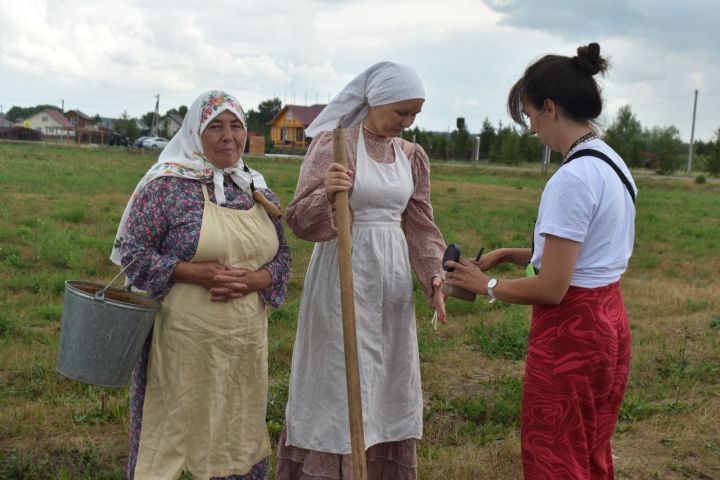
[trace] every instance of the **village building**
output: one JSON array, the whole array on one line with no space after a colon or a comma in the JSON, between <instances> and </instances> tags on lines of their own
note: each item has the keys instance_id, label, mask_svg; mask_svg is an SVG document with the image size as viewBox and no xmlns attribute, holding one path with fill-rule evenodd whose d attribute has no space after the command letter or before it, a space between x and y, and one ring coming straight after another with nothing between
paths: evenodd
<instances>
[{"instance_id":1,"label":"village building","mask_svg":"<svg viewBox=\"0 0 720 480\"><path fill-rule=\"evenodd\" d=\"M6 116L2 113L0 113L0 128L12 128L14 125L14 123L6 118Z\"/></svg>"},{"instance_id":2,"label":"village building","mask_svg":"<svg viewBox=\"0 0 720 480\"><path fill-rule=\"evenodd\" d=\"M91 127L93 122L90 117L79 110L71 110L67 112L66 111L65 116L71 124L75 129L83 129Z\"/></svg>"},{"instance_id":3,"label":"village building","mask_svg":"<svg viewBox=\"0 0 720 480\"><path fill-rule=\"evenodd\" d=\"M45 137L60 138L67 138L74 137L74 130L73 126L70 122L60 111L51 109L46 109L24 119L21 123L23 127L40 131Z\"/></svg>"},{"instance_id":4,"label":"village building","mask_svg":"<svg viewBox=\"0 0 720 480\"><path fill-rule=\"evenodd\" d=\"M270 125L270 138L277 148L305 148L309 143L304 131L310 124L320 113L326 107L323 103L310 106L287 105L267 124Z\"/></svg>"},{"instance_id":5,"label":"village building","mask_svg":"<svg viewBox=\"0 0 720 480\"><path fill-rule=\"evenodd\" d=\"M173 112L168 112L160 121L156 131L154 134L162 134L163 136L167 136L167 138L172 138L182 126L183 118L180 114Z\"/></svg>"}]
</instances>

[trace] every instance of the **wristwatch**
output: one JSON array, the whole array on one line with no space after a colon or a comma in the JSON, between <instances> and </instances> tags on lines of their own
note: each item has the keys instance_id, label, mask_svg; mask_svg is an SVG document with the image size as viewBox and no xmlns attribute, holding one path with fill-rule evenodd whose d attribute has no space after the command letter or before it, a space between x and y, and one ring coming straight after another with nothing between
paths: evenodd
<instances>
[{"instance_id":1,"label":"wristwatch","mask_svg":"<svg viewBox=\"0 0 720 480\"><path fill-rule=\"evenodd\" d=\"M498 278L491 278L488 282L486 287L488 296L489 298L489 303L492 303L496 301L496 297L495 297L493 289L497 286L498 282Z\"/></svg>"}]
</instances>

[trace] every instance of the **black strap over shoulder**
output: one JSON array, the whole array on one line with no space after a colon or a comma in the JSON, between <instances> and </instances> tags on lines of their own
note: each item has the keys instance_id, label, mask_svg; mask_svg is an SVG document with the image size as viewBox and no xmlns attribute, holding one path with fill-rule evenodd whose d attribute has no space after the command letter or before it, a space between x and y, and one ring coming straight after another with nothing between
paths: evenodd
<instances>
[{"instance_id":1,"label":"black strap over shoulder","mask_svg":"<svg viewBox=\"0 0 720 480\"><path fill-rule=\"evenodd\" d=\"M631 184L628 179L620 169L608 156L603 153L593 149L581 149L569 157L564 163L568 163L577 158L584 156L591 156L600 159L612 167L612 168L625 186L634 204L635 202L635 193Z\"/></svg>"}]
</instances>

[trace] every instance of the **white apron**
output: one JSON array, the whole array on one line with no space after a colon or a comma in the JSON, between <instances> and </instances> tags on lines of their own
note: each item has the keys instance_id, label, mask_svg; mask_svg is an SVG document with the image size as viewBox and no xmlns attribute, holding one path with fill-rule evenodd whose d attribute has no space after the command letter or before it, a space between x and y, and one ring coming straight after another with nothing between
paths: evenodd
<instances>
[{"instance_id":1,"label":"white apron","mask_svg":"<svg viewBox=\"0 0 720 480\"><path fill-rule=\"evenodd\" d=\"M367 154L361 126L358 142L354 189L350 201L354 215L352 231L352 260L360 376L366 449L375 444L422 437L422 400L412 278L407 244L401 225L401 215L413 193L414 187L410 163L400 147L398 139L393 139L395 161L390 164L377 163ZM309 265L304 285L292 362L289 396L286 412L287 444L311 450L341 454L351 453L344 356L337 248L337 240L316 243Z\"/></svg>"},{"instance_id":2,"label":"white apron","mask_svg":"<svg viewBox=\"0 0 720 480\"><path fill-rule=\"evenodd\" d=\"M267 379L267 320L266 307L257 293L227 302L209 302L210 294L204 287L176 282L162 302L163 307L155 321L148 367L148 377L135 479L178 479L182 470L187 470L199 479L245 473L271 453L266 423ZM279 246L276 230L263 208L257 205L246 211L221 207L211 202L203 184L205 203L199 243L192 262L215 261L223 264L255 270L273 259Z\"/></svg>"}]
</instances>

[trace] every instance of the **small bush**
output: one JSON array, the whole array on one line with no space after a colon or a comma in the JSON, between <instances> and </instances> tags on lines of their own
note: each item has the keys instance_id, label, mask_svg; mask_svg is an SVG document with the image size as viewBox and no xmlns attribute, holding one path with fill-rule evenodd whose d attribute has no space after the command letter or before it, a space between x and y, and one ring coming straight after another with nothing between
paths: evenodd
<instances>
[{"instance_id":1,"label":"small bush","mask_svg":"<svg viewBox=\"0 0 720 480\"><path fill-rule=\"evenodd\" d=\"M697 184L702 184L706 183L706 179L703 175L699 175L695 178L694 182Z\"/></svg>"},{"instance_id":2,"label":"small bush","mask_svg":"<svg viewBox=\"0 0 720 480\"><path fill-rule=\"evenodd\" d=\"M78 224L85 222L87 219L87 212L85 207L81 206L69 206L58 210L53 214L53 218L71 223Z\"/></svg>"},{"instance_id":3,"label":"small bush","mask_svg":"<svg viewBox=\"0 0 720 480\"><path fill-rule=\"evenodd\" d=\"M59 321L61 319L63 312L63 305L53 304L45 305L38 309L38 314L43 318L47 320L55 321Z\"/></svg>"},{"instance_id":4,"label":"small bush","mask_svg":"<svg viewBox=\"0 0 720 480\"><path fill-rule=\"evenodd\" d=\"M672 415L681 413L687 410L688 406L685 402L650 402L633 395L626 395L623 401L619 415L620 421L639 421L653 416L659 414L668 414Z\"/></svg>"},{"instance_id":5,"label":"small bush","mask_svg":"<svg viewBox=\"0 0 720 480\"><path fill-rule=\"evenodd\" d=\"M0 247L0 259L5 266L12 268L21 268L24 266L20 250L14 246L7 246L5 247Z\"/></svg>"},{"instance_id":6,"label":"small bush","mask_svg":"<svg viewBox=\"0 0 720 480\"><path fill-rule=\"evenodd\" d=\"M74 250L70 237L70 232L64 229L60 229L48 225L40 235L37 241L37 252L39 257L53 267L65 268L70 266L71 257Z\"/></svg>"},{"instance_id":7,"label":"small bush","mask_svg":"<svg viewBox=\"0 0 720 480\"><path fill-rule=\"evenodd\" d=\"M5 338L3 337L9 336L13 328L13 325L11 321L7 318L3 316L0 316L0 338Z\"/></svg>"},{"instance_id":8,"label":"small bush","mask_svg":"<svg viewBox=\"0 0 720 480\"><path fill-rule=\"evenodd\" d=\"M703 300L699 300L687 299L687 307L689 311L693 313L707 309L709 305L708 301Z\"/></svg>"}]
</instances>

